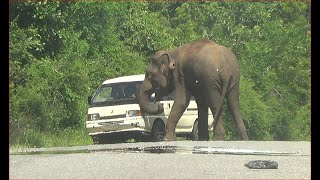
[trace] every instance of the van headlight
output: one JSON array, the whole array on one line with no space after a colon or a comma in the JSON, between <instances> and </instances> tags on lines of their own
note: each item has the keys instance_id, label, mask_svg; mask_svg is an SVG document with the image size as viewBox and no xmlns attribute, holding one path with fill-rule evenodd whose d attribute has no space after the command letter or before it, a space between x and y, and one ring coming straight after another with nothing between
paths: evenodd
<instances>
[{"instance_id":1,"label":"van headlight","mask_svg":"<svg viewBox=\"0 0 320 180\"><path fill-rule=\"evenodd\" d=\"M96 113L92 114L88 114L88 121L100 120L100 116L99 113Z\"/></svg>"},{"instance_id":2,"label":"van headlight","mask_svg":"<svg viewBox=\"0 0 320 180\"><path fill-rule=\"evenodd\" d=\"M138 110L128 110L126 113L127 117L143 116L141 115L143 115L142 111Z\"/></svg>"}]
</instances>

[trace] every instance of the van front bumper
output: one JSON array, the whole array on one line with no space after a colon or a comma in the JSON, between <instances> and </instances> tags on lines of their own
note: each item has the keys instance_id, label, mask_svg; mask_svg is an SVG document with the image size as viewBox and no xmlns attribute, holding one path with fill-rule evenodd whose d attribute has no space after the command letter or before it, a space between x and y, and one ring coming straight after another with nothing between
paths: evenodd
<instances>
[{"instance_id":1,"label":"van front bumper","mask_svg":"<svg viewBox=\"0 0 320 180\"><path fill-rule=\"evenodd\" d=\"M145 128L145 123L143 118L141 117L133 117L129 118L123 118L115 119L109 120L111 119L106 120L86 121L86 129L90 136L101 134L106 134L122 132L135 131L142 131L142 132L146 131Z\"/></svg>"}]
</instances>

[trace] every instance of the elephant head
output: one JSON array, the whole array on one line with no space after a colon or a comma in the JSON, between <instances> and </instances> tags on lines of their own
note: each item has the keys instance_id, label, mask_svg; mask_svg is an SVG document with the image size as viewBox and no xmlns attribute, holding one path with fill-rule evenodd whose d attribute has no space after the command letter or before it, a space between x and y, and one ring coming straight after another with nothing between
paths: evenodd
<instances>
[{"instance_id":1,"label":"elephant head","mask_svg":"<svg viewBox=\"0 0 320 180\"><path fill-rule=\"evenodd\" d=\"M175 61L167 51L157 51L151 58L150 63L145 73L145 78L142 84L139 94L139 104L142 110L148 113L153 114L158 114L164 112L163 105L159 103L151 104L150 102L150 98L153 93L157 94L156 95L156 100L163 96L167 95L174 90L173 77L173 71L175 68Z\"/></svg>"}]
</instances>

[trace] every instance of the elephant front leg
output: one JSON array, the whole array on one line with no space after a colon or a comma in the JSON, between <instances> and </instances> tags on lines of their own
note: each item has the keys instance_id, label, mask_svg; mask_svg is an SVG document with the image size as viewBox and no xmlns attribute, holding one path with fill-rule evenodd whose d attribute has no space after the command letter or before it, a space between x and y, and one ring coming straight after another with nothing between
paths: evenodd
<instances>
[{"instance_id":1,"label":"elephant front leg","mask_svg":"<svg viewBox=\"0 0 320 180\"><path fill-rule=\"evenodd\" d=\"M165 141L175 141L176 139L176 134L175 132L176 126L178 122L186 108L186 106L181 104L179 105L175 102L173 105L172 109L169 115L166 125L166 134L163 139Z\"/></svg>"},{"instance_id":2,"label":"elephant front leg","mask_svg":"<svg viewBox=\"0 0 320 180\"><path fill-rule=\"evenodd\" d=\"M175 100L173 104L172 109L169 115L166 125L166 134L163 139L165 141L175 141L176 139L176 134L175 132L176 126L181 117L189 104L190 100L190 98L189 94L182 95L185 93L177 93L179 94L178 96L176 92Z\"/></svg>"}]
</instances>

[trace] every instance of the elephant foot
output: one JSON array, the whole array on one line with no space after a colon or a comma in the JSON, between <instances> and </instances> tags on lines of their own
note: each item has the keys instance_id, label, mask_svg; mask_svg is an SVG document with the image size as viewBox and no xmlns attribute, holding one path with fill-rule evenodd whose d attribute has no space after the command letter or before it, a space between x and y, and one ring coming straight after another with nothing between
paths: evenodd
<instances>
[{"instance_id":1,"label":"elephant foot","mask_svg":"<svg viewBox=\"0 0 320 180\"><path fill-rule=\"evenodd\" d=\"M246 131L242 131L240 134L240 139L238 140L248 141L249 139Z\"/></svg>"},{"instance_id":2,"label":"elephant foot","mask_svg":"<svg viewBox=\"0 0 320 180\"><path fill-rule=\"evenodd\" d=\"M243 136L245 137L242 137L243 142L244 141L248 141L249 140L248 136Z\"/></svg>"},{"instance_id":3,"label":"elephant foot","mask_svg":"<svg viewBox=\"0 0 320 180\"><path fill-rule=\"evenodd\" d=\"M214 136L213 139L215 141L224 141L224 136Z\"/></svg>"},{"instance_id":4,"label":"elephant foot","mask_svg":"<svg viewBox=\"0 0 320 180\"><path fill-rule=\"evenodd\" d=\"M209 141L209 135L205 136L200 136L199 134L198 140L201 141Z\"/></svg>"},{"instance_id":5,"label":"elephant foot","mask_svg":"<svg viewBox=\"0 0 320 180\"><path fill-rule=\"evenodd\" d=\"M176 141L176 135L172 133L168 133L164 136L163 141Z\"/></svg>"}]
</instances>

